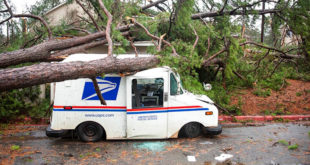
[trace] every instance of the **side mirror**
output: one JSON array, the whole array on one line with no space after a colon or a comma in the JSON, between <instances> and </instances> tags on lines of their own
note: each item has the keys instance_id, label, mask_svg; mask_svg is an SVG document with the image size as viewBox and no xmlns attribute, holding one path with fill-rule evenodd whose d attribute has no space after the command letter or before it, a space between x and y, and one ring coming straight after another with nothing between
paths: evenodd
<instances>
[{"instance_id":1,"label":"side mirror","mask_svg":"<svg viewBox=\"0 0 310 165\"><path fill-rule=\"evenodd\" d=\"M207 83L203 83L204 90L206 91L210 91L212 89L212 85Z\"/></svg>"},{"instance_id":2,"label":"side mirror","mask_svg":"<svg viewBox=\"0 0 310 165\"><path fill-rule=\"evenodd\" d=\"M181 92L181 87L180 83L181 79L180 80L180 76L176 71L175 75L177 80L177 94L179 95Z\"/></svg>"},{"instance_id":3,"label":"side mirror","mask_svg":"<svg viewBox=\"0 0 310 165\"><path fill-rule=\"evenodd\" d=\"M180 81L178 79L177 86L177 93L179 96L181 88L180 85Z\"/></svg>"}]
</instances>

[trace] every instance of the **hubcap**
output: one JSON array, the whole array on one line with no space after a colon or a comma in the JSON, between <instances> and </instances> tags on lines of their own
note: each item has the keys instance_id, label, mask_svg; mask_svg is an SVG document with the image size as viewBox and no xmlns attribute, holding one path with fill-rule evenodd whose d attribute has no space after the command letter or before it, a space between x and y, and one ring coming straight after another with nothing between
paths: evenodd
<instances>
[{"instance_id":1,"label":"hubcap","mask_svg":"<svg viewBox=\"0 0 310 165\"><path fill-rule=\"evenodd\" d=\"M95 136L96 134L96 127L93 125L89 125L84 128L84 133L88 136Z\"/></svg>"}]
</instances>

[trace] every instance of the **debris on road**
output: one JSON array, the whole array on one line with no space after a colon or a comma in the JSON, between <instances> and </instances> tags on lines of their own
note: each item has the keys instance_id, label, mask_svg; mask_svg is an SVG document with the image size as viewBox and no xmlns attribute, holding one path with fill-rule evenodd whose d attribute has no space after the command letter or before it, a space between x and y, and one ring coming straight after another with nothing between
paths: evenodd
<instances>
[{"instance_id":1,"label":"debris on road","mask_svg":"<svg viewBox=\"0 0 310 165\"><path fill-rule=\"evenodd\" d=\"M155 152L164 151L166 146L169 144L166 142L154 141L154 142L152 141L150 142L137 142L133 144L134 148L140 149L144 149Z\"/></svg>"},{"instance_id":2,"label":"debris on road","mask_svg":"<svg viewBox=\"0 0 310 165\"><path fill-rule=\"evenodd\" d=\"M215 160L220 161L218 162L223 162L227 160L232 158L234 156L230 154L226 154L222 153L220 156L216 157L215 156Z\"/></svg>"},{"instance_id":3,"label":"debris on road","mask_svg":"<svg viewBox=\"0 0 310 165\"><path fill-rule=\"evenodd\" d=\"M189 162L196 162L196 160L195 156L187 156L188 163Z\"/></svg>"},{"instance_id":4,"label":"debris on road","mask_svg":"<svg viewBox=\"0 0 310 165\"><path fill-rule=\"evenodd\" d=\"M226 153L228 151L232 150L232 147L224 147L226 148L222 148L222 151Z\"/></svg>"},{"instance_id":5,"label":"debris on road","mask_svg":"<svg viewBox=\"0 0 310 165\"><path fill-rule=\"evenodd\" d=\"M212 144L213 144L213 143L209 141L206 141L204 142L199 143L205 145Z\"/></svg>"}]
</instances>

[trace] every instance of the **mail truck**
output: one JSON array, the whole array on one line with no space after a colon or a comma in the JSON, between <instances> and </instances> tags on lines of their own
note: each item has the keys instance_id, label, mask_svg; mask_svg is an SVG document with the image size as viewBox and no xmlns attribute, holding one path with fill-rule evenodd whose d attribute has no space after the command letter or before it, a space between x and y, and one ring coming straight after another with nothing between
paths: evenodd
<instances>
[{"instance_id":1,"label":"mail truck","mask_svg":"<svg viewBox=\"0 0 310 165\"><path fill-rule=\"evenodd\" d=\"M209 133L215 135L221 133L222 129L218 122L218 110L211 100L206 95L195 95L183 89L179 74L169 67L158 67L141 71L125 76L118 74L107 74L101 77L98 75L97 80L100 91L107 105L102 105L97 95L92 80L87 78L83 78L55 83L51 85L51 97L55 99L52 113L50 123L46 131L47 136L54 137L59 137L64 136L69 132L74 132L83 141L97 141L103 139L111 140L118 139L153 139L176 138L181 136L188 137L196 137L203 133ZM68 57L62 62L79 61L88 61L104 58L108 55L100 54L76 54ZM118 55L117 58L135 58L131 55ZM150 55L139 55L142 57Z\"/></svg>"}]
</instances>

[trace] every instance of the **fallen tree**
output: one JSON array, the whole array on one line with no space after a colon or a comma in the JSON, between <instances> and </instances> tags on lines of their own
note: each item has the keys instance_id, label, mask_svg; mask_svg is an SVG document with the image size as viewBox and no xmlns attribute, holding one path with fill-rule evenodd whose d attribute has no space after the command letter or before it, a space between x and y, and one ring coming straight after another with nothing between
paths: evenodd
<instances>
[{"instance_id":1,"label":"fallen tree","mask_svg":"<svg viewBox=\"0 0 310 165\"><path fill-rule=\"evenodd\" d=\"M89 62L55 63L41 63L19 68L6 68L12 66L29 62L37 62L60 61L70 54L86 51L85 50L99 45L108 43L109 47L109 55L112 56L112 41L110 35L105 35L111 31L110 25L106 26L101 32L98 25L94 25L99 32L80 37L76 37L64 40L57 40L52 38L35 46L10 52L5 52L0 54L0 68L5 68L0 71L0 91L26 87L51 82L62 81L67 79L86 78L93 78L101 73L124 72L138 71L156 66L160 61L158 56L147 58L143 58L137 57L133 59L123 60L118 60L113 57ZM135 26L142 29L152 40L159 42L157 46L157 51L160 55L162 43L164 48L170 47L173 53L169 55L180 59L184 62L190 62L192 57L183 57L178 54L174 45L168 39L164 39L165 34L161 35L160 37L150 33L148 29L134 19L127 19L126 25L121 25L112 30L121 31L122 36L131 36L130 29ZM227 4L226 0L224 4L218 12L205 12L191 15L191 19L200 19L208 26L210 25L201 18L228 15L260 14L275 13L280 11L279 9L261 10L240 10L241 6L229 11L224 9ZM226 39L220 38L214 38L220 42L224 41L224 47L209 57L205 56L200 66L207 67L214 64L225 66L225 60L220 60L218 57L225 53L223 59L230 57L230 45L226 45ZM303 56L291 54L277 48L269 47L253 42L240 43L240 46L249 45L253 45L279 53L281 58L299 58ZM197 42L203 42L208 43L206 56L210 52L211 44L210 37L204 42L196 31L196 28L189 26L195 39L190 52L191 56L197 47L202 46ZM149 8L165 2L166 1L160 0L140 8L144 11ZM8 9L2 12L9 11L10 17L14 15L6 3ZM103 6L99 6L104 10L106 15L110 15ZM183 5L175 5L176 11ZM242 76L234 70L233 72L240 77ZM111 17L107 23L111 25ZM93 17L91 22L95 22ZM172 27L171 19L169 23ZM172 10L171 15L175 14ZM186 27L189 24L181 26ZM179 4L183 4L182 0ZM83 11L87 11L84 7ZM254 3L257 4L261 1ZM5 19L2 23L6 21Z\"/></svg>"},{"instance_id":2,"label":"fallen tree","mask_svg":"<svg viewBox=\"0 0 310 165\"><path fill-rule=\"evenodd\" d=\"M0 92L12 89L21 88L47 83L54 82L62 81L70 79L85 78L89 78L101 75L104 73L106 74L111 73L133 72L147 69L156 66L159 62L158 56L144 57L134 58L118 59L110 56L103 59L86 62L82 62L78 61L77 62L61 63L42 63L18 68L8 69L4 69L0 70Z\"/></svg>"}]
</instances>

